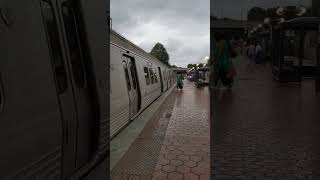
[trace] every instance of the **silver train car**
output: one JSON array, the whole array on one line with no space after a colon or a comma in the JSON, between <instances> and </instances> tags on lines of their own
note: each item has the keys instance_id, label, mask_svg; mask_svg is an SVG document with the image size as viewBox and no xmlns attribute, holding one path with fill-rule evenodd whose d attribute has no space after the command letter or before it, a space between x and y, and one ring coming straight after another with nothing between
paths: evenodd
<instances>
[{"instance_id":1,"label":"silver train car","mask_svg":"<svg viewBox=\"0 0 320 180\"><path fill-rule=\"evenodd\" d=\"M109 40L109 31L110 21L106 22L107 17L109 21L109 5L104 1L97 0L87 1L65 0L41 0L31 1L9 0L0 0L0 138L1 147L0 152L0 180L11 180L24 179L53 180L80 179L85 180L93 180L108 179L106 170L109 165L109 106L108 93L109 73L108 69L109 59L109 48L106 50L106 44Z\"/></svg>"},{"instance_id":2,"label":"silver train car","mask_svg":"<svg viewBox=\"0 0 320 180\"><path fill-rule=\"evenodd\" d=\"M110 137L112 138L115 136L133 120L154 101L159 97L173 85L175 81L175 74L170 67L166 65L154 57L126 39L114 31L110 31L110 79L111 83L110 94L110 99L111 103L110 110Z\"/></svg>"}]
</instances>

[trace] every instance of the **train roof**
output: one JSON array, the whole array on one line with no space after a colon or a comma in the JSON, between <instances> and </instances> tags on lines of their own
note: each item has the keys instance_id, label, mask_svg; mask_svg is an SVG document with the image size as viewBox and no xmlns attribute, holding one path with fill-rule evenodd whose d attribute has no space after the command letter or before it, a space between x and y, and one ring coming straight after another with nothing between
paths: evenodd
<instances>
[{"instance_id":1,"label":"train roof","mask_svg":"<svg viewBox=\"0 0 320 180\"><path fill-rule=\"evenodd\" d=\"M153 61L156 61L160 63L169 68L171 68L171 67L163 63L158 59L149 53L148 53L141 48L118 33L114 30L110 30L110 43L112 43L122 47L128 50L132 51L137 54L143 57L145 57Z\"/></svg>"}]
</instances>

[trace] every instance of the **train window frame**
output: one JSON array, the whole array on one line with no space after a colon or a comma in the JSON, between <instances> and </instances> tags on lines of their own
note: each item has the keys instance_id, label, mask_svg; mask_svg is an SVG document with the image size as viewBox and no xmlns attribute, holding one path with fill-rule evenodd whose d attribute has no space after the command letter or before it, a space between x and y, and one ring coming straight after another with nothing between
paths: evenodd
<instances>
[{"instance_id":1,"label":"train window frame","mask_svg":"<svg viewBox=\"0 0 320 180\"><path fill-rule=\"evenodd\" d=\"M128 63L130 64L130 72L132 80L133 89L137 89L137 80L138 82L136 75L134 66L133 62Z\"/></svg>"},{"instance_id":2,"label":"train window frame","mask_svg":"<svg viewBox=\"0 0 320 180\"><path fill-rule=\"evenodd\" d=\"M129 74L128 69L127 62L125 61L123 61L123 66L126 82L128 91L131 91L131 86Z\"/></svg>"},{"instance_id":3,"label":"train window frame","mask_svg":"<svg viewBox=\"0 0 320 180\"><path fill-rule=\"evenodd\" d=\"M153 69L149 67L149 75L150 73L151 84L154 84L154 76Z\"/></svg>"},{"instance_id":4,"label":"train window frame","mask_svg":"<svg viewBox=\"0 0 320 180\"><path fill-rule=\"evenodd\" d=\"M146 85L149 85L150 83L150 79L148 67L144 66L144 74L146 81Z\"/></svg>"},{"instance_id":5,"label":"train window frame","mask_svg":"<svg viewBox=\"0 0 320 180\"><path fill-rule=\"evenodd\" d=\"M157 72L155 68L154 70L154 73L155 83L158 83L157 73L155 72Z\"/></svg>"},{"instance_id":6,"label":"train window frame","mask_svg":"<svg viewBox=\"0 0 320 180\"><path fill-rule=\"evenodd\" d=\"M67 33L67 37L66 39L68 47L69 52L69 56L72 68L72 72L76 87L79 88L85 88L87 87L87 83L86 72L84 64L84 58L83 43L82 45L79 29L79 21L77 16L77 12L74 9L70 2L66 2L62 4L62 12L63 22L65 29L65 33Z\"/></svg>"},{"instance_id":7,"label":"train window frame","mask_svg":"<svg viewBox=\"0 0 320 180\"><path fill-rule=\"evenodd\" d=\"M41 0L40 2L44 26L46 30L46 35L48 43L48 47L53 68L55 68L53 70L55 74L55 80L57 92L57 94L61 94L67 90L68 88L67 78L67 74L63 57L62 48L59 35L57 20L55 16L53 7L50 1L46 0Z\"/></svg>"}]
</instances>

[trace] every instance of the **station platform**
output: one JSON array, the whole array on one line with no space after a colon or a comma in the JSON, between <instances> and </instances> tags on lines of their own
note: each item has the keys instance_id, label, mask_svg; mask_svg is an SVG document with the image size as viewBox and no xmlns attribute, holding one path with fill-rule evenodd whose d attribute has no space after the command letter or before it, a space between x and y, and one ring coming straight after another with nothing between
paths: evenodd
<instances>
[{"instance_id":1,"label":"station platform","mask_svg":"<svg viewBox=\"0 0 320 180\"><path fill-rule=\"evenodd\" d=\"M163 179L182 180L209 180L210 171L209 144L210 140L209 121L209 92L208 87L200 88L196 88L193 82L185 80L183 90L178 90L174 87L153 117L146 124L141 132L128 149L111 169L111 179L117 180L128 179L146 180L150 179L157 180ZM124 138L127 135L122 132Z\"/></svg>"},{"instance_id":2,"label":"station platform","mask_svg":"<svg viewBox=\"0 0 320 180\"><path fill-rule=\"evenodd\" d=\"M320 145L319 141L320 133L320 95L316 95L314 80L304 80L300 83L282 83L272 80L271 69L269 64L250 65L248 60L245 56L240 56L234 60L235 66L238 72L234 86L231 91L215 89L210 89L211 106L212 110L211 121L211 135L210 144L212 151L212 164L210 172L213 180L228 179L255 179L259 180L268 179L286 180L299 179L320 179Z\"/></svg>"}]
</instances>

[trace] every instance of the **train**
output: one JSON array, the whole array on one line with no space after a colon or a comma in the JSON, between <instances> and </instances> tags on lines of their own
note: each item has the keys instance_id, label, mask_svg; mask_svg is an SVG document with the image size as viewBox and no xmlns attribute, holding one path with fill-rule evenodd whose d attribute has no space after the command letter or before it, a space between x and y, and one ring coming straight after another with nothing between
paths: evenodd
<instances>
[{"instance_id":1,"label":"train","mask_svg":"<svg viewBox=\"0 0 320 180\"><path fill-rule=\"evenodd\" d=\"M175 78L172 69L110 29L110 8L108 3L98 0L87 1L65 0L42 0L34 1L0 0L0 140L1 144L0 157L0 179L12 180L19 179L50 179L59 180L78 179L89 180L108 179L110 141L110 137L114 137L152 103L173 85Z\"/></svg>"},{"instance_id":2,"label":"train","mask_svg":"<svg viewBox=\"0 0 320 180\"><path fill-rule=\"evenodd\" d=\"M110 137L114 137L152 103L172 86L175 80L172 69L110 29L110 8L108 3L98 0L87 1L65 0L42 0L34 1L0 0L0 140L1 144L0 157L0 179L12 180L19 179L50 179L59 180L78 179L89 180L108 179L110 141Z\"/></svg>"},{"instance_id":3,"label":"train","mask_svg":"<svg viewBox=\"0 0 320 180\"><path fill-rule=\"evenodd\" d=\"M1 145L0 156L0 179L10 180L23 179L56 180L79 179L90 180L109 179L107 172L109 162L109 93L109 77L109 50L105 44L109 42L110 12L107 1L95 0L90 1L64 0L39 0L31 1L9 0L0 0L0 138Z\"/></svg>"},{"instance_id":4,"label":"train","mask_svg":"<svg viewBox=\"0 0 320 180\"><path fill-rule=\"evenodd\" d=\"M110 115L110 134L111 138L115 137L118 133L130 123L154 101L170 88L175 83L175 73L170 66L163 63L156 58L125 38L114 30L110 30L110 78L111 82L110 95L111 104Z\"/></svg>"}]
</instances>

